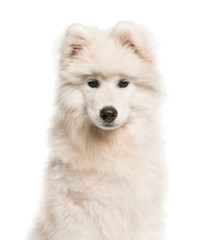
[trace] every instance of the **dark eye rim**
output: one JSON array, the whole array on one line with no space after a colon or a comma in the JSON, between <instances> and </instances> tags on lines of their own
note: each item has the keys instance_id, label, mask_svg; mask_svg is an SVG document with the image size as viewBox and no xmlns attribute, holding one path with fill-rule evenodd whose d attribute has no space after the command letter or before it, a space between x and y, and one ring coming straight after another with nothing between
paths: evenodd
<instances>
[{"instance_id":1,"label":"dark eye rim","mask_svg":"<svg viewBox=\"0 0 215 240\"><path fill-rule=\"evenodd\" d=\"M126 79L121 79L118 84L119 87L121 88L125 88L129 85L129 81Z\"/></svg>"},{"instance_id":2,"label":"dark eye rim","mask_svg":"<svg viewBox=\"0 0 215 240\"><path fill-rule=\"evenodd\" d=\"M88 81L88 85L92 88L96 88L99 87L99 83L97 79L91 79Z\"/></svg>"}]
</instances>

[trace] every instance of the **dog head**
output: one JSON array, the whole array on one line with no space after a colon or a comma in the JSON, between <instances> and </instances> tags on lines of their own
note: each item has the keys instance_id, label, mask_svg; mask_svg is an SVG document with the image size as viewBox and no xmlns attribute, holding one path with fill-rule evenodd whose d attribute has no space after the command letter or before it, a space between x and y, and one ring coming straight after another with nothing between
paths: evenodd
<instances>
[{"instance_id":1,"label":"dog head","mask_svg":"<svg viewBox=\"0 0 215 240\"><path fill-rule=\"evenodd\" d=\"M72 25L67 31L62 44L60 54L61 54L60 61L58 102L59 110L64 118L71 124L75 124L80 126L95 126L100 129L113 130L133 122L140 123L145 116L150 117L154 112L161 92L161 88L159 82L159 75L156 70L154 53L152 44L150 40L150 34L143 28L133 23L121 22L112 29L107 31L100 31L94 28L89 28L76 24Z\"/></svg>"}]
</instances>

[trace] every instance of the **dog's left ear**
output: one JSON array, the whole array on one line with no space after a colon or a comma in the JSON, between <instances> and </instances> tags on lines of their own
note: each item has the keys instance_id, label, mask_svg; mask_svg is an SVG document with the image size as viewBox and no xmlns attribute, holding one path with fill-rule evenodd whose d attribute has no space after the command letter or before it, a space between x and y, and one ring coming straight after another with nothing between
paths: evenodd
<instances>
[{"instance_id":1,"label":"dog's left ear","mask_svg":"<svg viewBox=\"0 0 215 240\"><path fill-rule=\"evenodd\" d=\"M134 23L126 22L119 22L115 27L113 30L113 34L120 42L123 46L132 49L135 54L136 54L144 60L150 63L154 62L155 57L153 49L154 49L152 42L152 39L150 39L150 33L144 28Z\"/></svg>"}]
</instances>

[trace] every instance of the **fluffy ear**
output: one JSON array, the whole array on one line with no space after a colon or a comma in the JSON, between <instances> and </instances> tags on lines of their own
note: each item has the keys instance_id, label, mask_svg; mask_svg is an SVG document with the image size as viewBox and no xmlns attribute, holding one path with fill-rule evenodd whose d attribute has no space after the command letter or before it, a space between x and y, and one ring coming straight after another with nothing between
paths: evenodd
<instances>
[{"instance_id":1,"label":"fluffy ear","mask_svg":"<svg viewBox=\"0 0 215 240\"><path fill-rule=\"evenodd\" d=\"M153 62L155 57L154 56L153 46L152 42L150 38L150 34L147 30L140 26L134 23L125 22L121 22L117 24L113 30L113 33L115 37L119 40L122 45L133 50L134 53L138 55L146 61L151 63L152 62Z\"/></svg>"},{"instance_id":2,"label":"fluffy ear","mask_svg":"<svg viewBox=\"0 0 215 240\"><path fill-rule=\"evenodd\" d=\"M65 54L70 57L72 57L78 54L83 48L83 47L87 45L87 41L89 40L89 31L83 26L79 24L72 24L67 30L64 39L62 49L64 53Z\"/></svg>"}]
</instances>

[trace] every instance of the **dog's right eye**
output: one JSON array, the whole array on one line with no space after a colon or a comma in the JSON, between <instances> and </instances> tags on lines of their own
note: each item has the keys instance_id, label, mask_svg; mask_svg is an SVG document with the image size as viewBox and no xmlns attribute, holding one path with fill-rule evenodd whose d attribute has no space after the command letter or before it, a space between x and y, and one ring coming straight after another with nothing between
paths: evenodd
<instances>
[{"instance_id":1,"label":"dog's right eye","mask_svg":"<svg viewBox=\"0 0 215 240\"><path fill-rule=\"evenodd\" d=\"M100 85L99 84L98 80L92 79L94 80L90 80L88 83L88 85L92 88L96 88Z\"/></svg>"}]
</instances>

